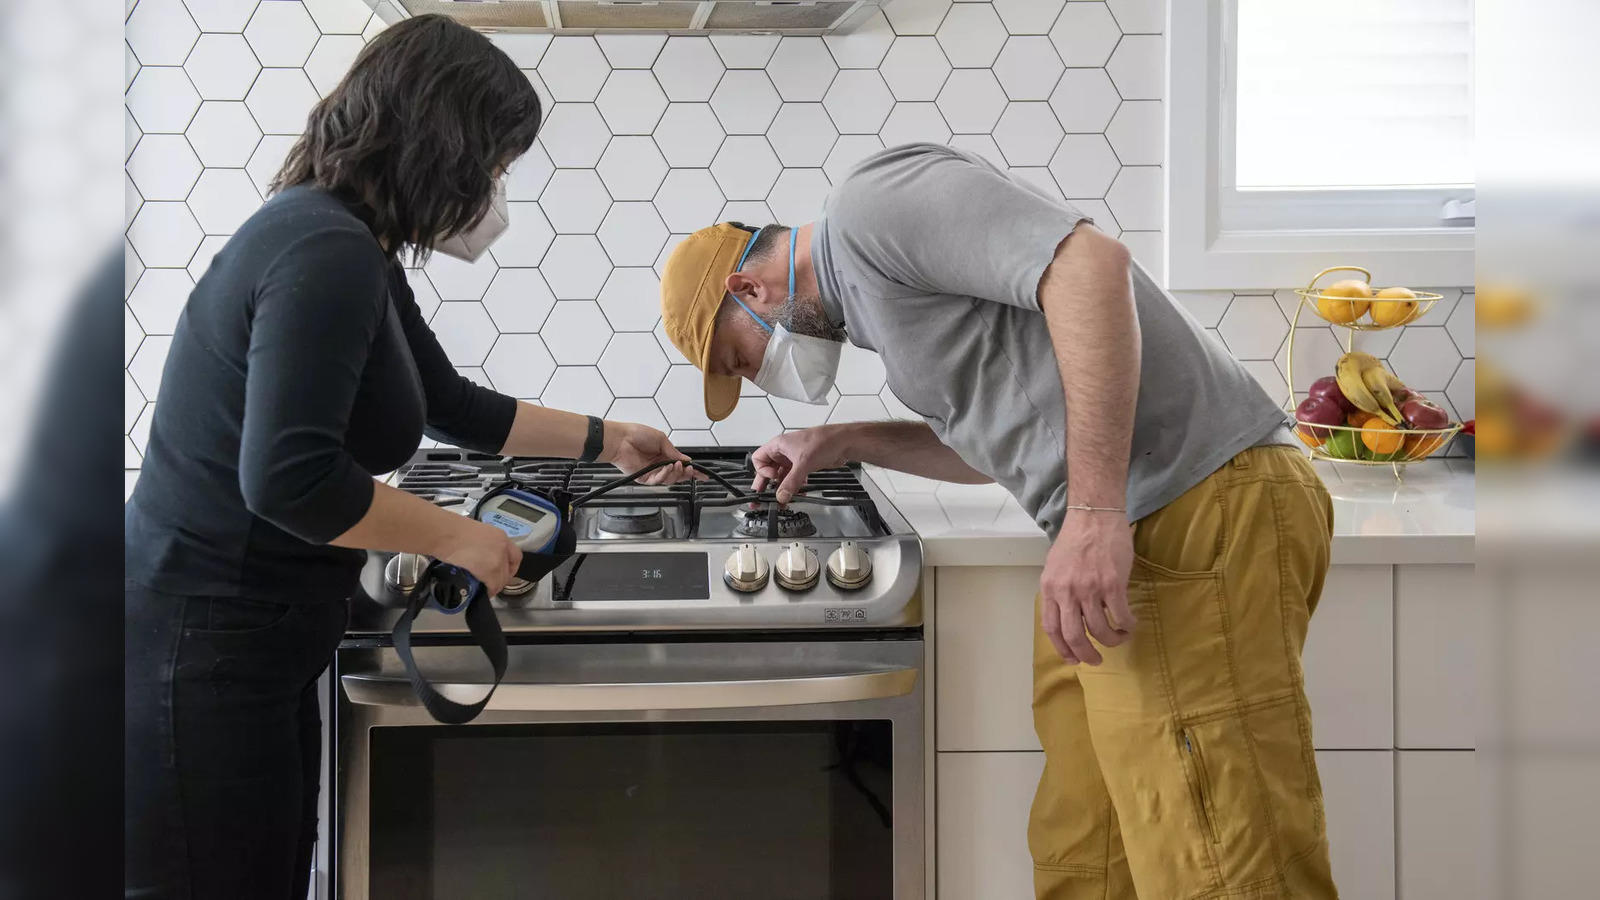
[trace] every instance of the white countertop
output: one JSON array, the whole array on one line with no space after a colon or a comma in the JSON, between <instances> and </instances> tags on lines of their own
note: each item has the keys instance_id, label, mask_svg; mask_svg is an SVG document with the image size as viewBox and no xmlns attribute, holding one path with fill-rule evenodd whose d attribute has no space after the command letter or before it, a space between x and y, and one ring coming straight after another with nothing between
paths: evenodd
<instances>
[{"instance_id":1,"label":"white countertop","mask_svg":"<svg viewBox=\"0 0 1600 900\"><path fill-rule=\"evenodd\" d=\"M1471 459L1443 459L1407 465L1398 483L1389 467L1337 465L1319 461L1314 463L1327 485L1335 506L1334 564L1472 563L1475 527L1475 476ZM951 485L868 465L867 472L921 536L926 563L931 566L1041 566L1049 544L1045 536L1010 495L997 485Z\"/></svg>"}]
</instances>

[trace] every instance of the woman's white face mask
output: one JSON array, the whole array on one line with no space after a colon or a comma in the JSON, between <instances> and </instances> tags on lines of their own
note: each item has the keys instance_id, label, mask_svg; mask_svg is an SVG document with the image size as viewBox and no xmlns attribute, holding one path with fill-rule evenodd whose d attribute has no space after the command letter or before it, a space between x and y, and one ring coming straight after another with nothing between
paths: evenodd
<instances>
[{"instance_id":1,"label":"woman's white face mask","mask_svg":"<svg viewBox=\"0 0 1600 900\"><path fill-rule=\"evenodd\" d=\"M734 299L770 336L761 365L753 382L772 396L815 405L825 404L828 392L834 384L842 349L842 343L807 335L795 334L783 325L770 326L734 295ZM795 288L795 245L798 229L790 228L788 287L789 296L793 297ZM744 260L742 256L736 269L742 267Z\"/></svg>"},{"instance_id":2,"label":"woman's white face mask","mask_svg":"<svg viewBox=\"0 0 1600 900\"><path fill-rule=\"evenodd\" d=\"M476 262L494 241L508 229L509 221L505 180L503 175L495 181L490 207L478 221L464 231L437 242L434 246L435 251L466 262Z\"/></svg>"}]
</instances>

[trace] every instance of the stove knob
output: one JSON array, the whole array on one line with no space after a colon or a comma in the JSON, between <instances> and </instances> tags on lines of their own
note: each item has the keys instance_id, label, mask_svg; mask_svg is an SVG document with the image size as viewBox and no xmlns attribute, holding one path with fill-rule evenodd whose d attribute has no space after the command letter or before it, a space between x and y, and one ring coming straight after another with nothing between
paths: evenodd
<instances>
[{"instance_id":1,"label":"stove knob","mask_svg":"<svg viewBox=\"0 0 1600 900\"><path fill-rule=\"evenodd\" d=\"M779 556L774 568L774 576L779 586L787 590L796 591L809 590L817 584L820 574L820 566L816 552L798 541L789 545Z\"/></svg>"},{"instance_id":2,"label":"stove knob","mask_svg":"<svg viewBox=\"0 0 1600 900\"><path fill-rule=\"evenodd\" d=\"M390 588L402 594L409 595L417 586L431 561L427 556L411 553L398 553L388 561L384 569L384 581Z\"/></svg>"},{"instance_id":3,"label":"stove knob","mask_svg":"<svg viewBox=\"0 0 1600 900\"><path fill-rule=\"evenodd\" d=\"M746 543L740 545L730 556L725 565L724 579L728 586L737 591L746 593L759 591L768 583L770 572L770 566L753 544Z\"/></svg>"},{"instance_id":4,"label":"stove knob","mask_svg":"<svg viewBox=\"0 0 1600 900\"><path fill-rule=\"evenodd\" d=\"M500 596L505 597L520 597L525 595L532 591L536 585L536 582L527 581L519 578L514 578L500 591Z\"/></svg>"},{"instance_id":5,"label":"stove knob","mask_svg":"<svg viewBox=\"0 0 1600 900\"><path fill-rule=\"evenodd\" d=\"M853 541L845 541L828 557L827 574L829 582L841 590L854 590L864 587L872 578L872 565L868 553Z\"/></svg>"}]
</instances>

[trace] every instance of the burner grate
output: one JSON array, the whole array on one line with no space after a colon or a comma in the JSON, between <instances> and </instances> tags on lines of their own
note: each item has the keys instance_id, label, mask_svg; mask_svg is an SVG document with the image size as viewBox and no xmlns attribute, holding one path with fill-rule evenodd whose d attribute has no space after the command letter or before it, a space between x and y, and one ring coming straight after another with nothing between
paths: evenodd
<instances>
[{"instance_id":1,"label":"burner grate","mask_svg":"<svg viewBox=\"0 0 1600 900\"><path fill-rule=\"evenodd\" d=\"M734 508L754 503L764 511L756 532L740 531L751 536L808 536L814 532L805 530L810 518L796 506L850 506L879 533L889 531L854 467L841 467L812 473L803 494L796 496L785 510L780 510L775 529L764 512L777 509L772 485L758 494L747 489L755 476L745 451L720 448L683 448L695 461L733 484L737 492L714 480L694 480L671 485L628 485L585 500L584 508L601 511L643 507L678 510L691 538L698 536L702 510ZM436 450L419 454L417 461L402 469L396 485L439 506L458 507L470 503L507 477L536 490L582 497L624 476L612 464L541 458L507 458L461 451Z\"/></svg>"}]
</instances>

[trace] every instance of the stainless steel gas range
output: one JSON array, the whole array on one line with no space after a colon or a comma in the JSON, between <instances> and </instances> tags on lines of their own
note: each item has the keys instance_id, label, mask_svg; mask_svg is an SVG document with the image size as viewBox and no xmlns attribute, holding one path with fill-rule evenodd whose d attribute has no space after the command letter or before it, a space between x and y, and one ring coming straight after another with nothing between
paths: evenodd
<instances>
[{"instance_id":1,"label":"stainless steel gas range","mask_svg":"<svg viewBox=\"0 0 1600 900\"><path fill-rule=\"evenodd\" d=\"M343 898L774 898L904 900L924 897L924 776L920 541L903 518L856 467L822 471L786 509L751 493L746 448L687 449L715 478L661 487L619 486L574 509L579 552L538 584L515 586L492 602L511 645L507 675L484 713L468 725L440 726L418 705L388 635L401 610L415 560L372 554L336 664L337 729L332 753L335 825L329 864ZM395 474L397 486L464 514L485 491L508 478L579 496L621 476L611 466L430 449ZM417 664L445 696L464 701L480 697L492 675L459 616L424 610L412 629Z\"/></svg>"}]
</instances>

